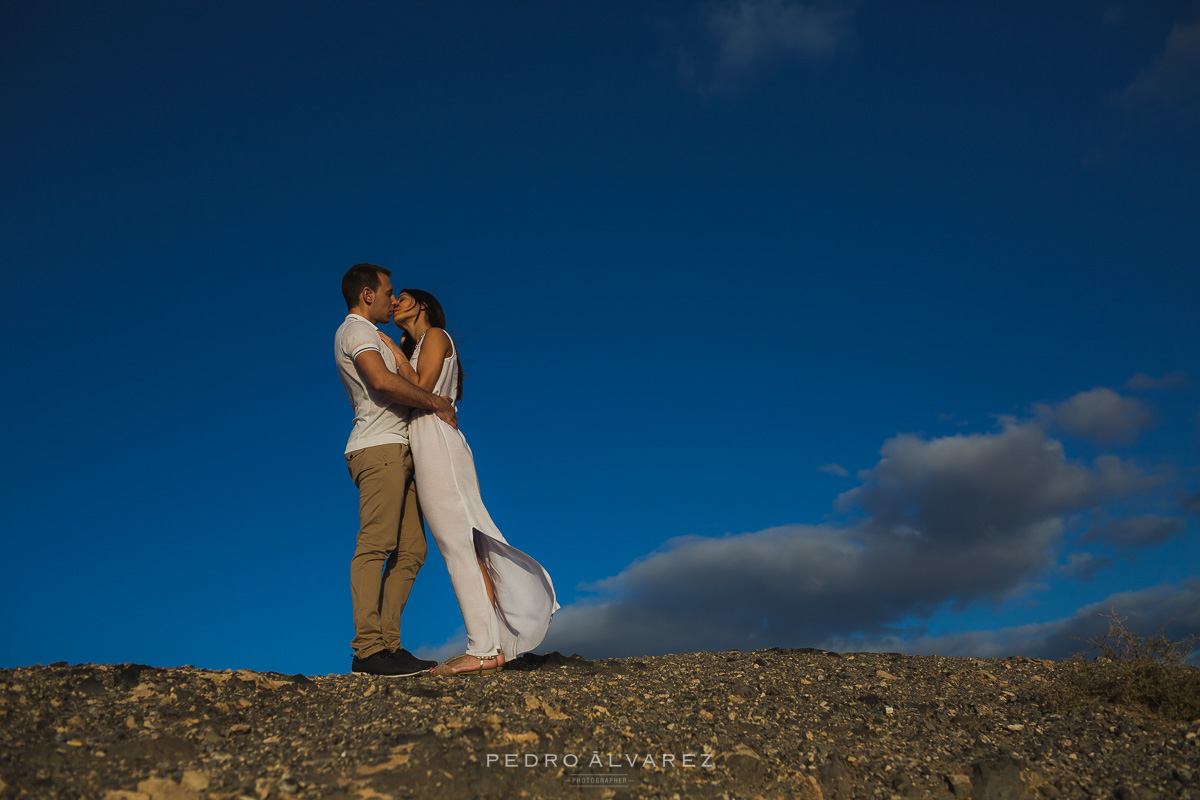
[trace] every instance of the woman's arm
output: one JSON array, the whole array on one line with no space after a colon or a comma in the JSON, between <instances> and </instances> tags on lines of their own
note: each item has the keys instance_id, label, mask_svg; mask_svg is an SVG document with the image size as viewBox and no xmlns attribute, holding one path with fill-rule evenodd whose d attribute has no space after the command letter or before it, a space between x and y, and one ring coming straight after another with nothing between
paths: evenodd
<instances>
[{"instance_id":1,"label":"woman's arm","mask_svg":"<svg viewBox=\"0 0 1200 800\"><path fill-rule=\"evenodd\" d=\"M428 391L432 391L436 384L440 375L444 361L449 354L451 346L448 334L442 328L430 328L426 333L422 345L414 382L420 387ZM409 373L413 372L411 366L406 365Z\"/></svg>"},{"instance_id":2,"label":"woman's arm","mask_svg":"<svg viewBox=\"0 0 1200 800\"><path fill-rule=\"evenodd\" d=\"M414 370L397 344L381 332L380 337L396 357L398 375L428 392L432 391L436 384L444 361L450 352L450 342L448 334L441 328L430 328L425 335L424 341L421 346L421 357L418 361L418 369Z\"/></svg>"}]
</instances>

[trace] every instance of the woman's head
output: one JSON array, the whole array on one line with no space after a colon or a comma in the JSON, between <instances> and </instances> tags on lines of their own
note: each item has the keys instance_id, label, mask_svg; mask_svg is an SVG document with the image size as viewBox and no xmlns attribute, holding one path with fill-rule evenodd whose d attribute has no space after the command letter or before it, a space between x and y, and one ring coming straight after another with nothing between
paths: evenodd
<instances>
[{"instance_id":1,"label":"woman's head","mask_svg":"<svg viewBox=\"0 0 1200 800\"><path fill-rule=\"evenodd\" d=\"M411 333L421 331L426 327L420 323L425 322L428 327L446 328L445 312L436 297L427 291L416 289L404 289L398 292L394 315L395 324ZM412 335L405 337L400 346L405 355L411 358L417 344ZM460 357L459 364L459 378L457 400L462 400L464 372Z\"/></svg>"},{"instance_id":2,"label":"woman's head","mask_svg":"<svg viewBox=\"0 0 1200 800\"><path fill-rule=\"evenodd\" d=\"M405 322L410 320L415 324L422 320L430 327L446 328L446 323L444 311L439 301L429 292L417 289L403 289L399 294L394 319L396 324L403 327Z\"/></svg>"}]
</instances>

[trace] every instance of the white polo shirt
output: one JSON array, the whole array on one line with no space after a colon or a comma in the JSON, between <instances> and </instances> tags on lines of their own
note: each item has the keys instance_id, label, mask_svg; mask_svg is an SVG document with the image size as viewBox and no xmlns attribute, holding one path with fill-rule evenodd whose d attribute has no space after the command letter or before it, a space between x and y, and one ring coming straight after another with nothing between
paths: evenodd
<instances>
[{"instance_id":1,"label":"white polo shirt","mask_svg":"<svg viewBox=\"0 0 1200 800\"><path fill-rule=\"evenodd\" d=\"M408 421L411 409L371 390L365 383L354 363L354 358L368 349L380 352L386 366L395 373L397 365L393 353L381 342L376 325L364 317L350 313L335 334L334 355L340 378L354 411L353 428L346 447L346 453L372 446L393 443L409 444Z\"/></svg>"}]
</instances>

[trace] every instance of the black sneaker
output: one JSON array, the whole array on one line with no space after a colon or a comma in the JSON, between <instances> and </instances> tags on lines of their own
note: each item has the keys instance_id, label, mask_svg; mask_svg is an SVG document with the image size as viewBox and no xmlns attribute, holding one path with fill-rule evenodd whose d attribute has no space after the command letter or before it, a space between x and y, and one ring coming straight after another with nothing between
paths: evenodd
<instances>
[{"instance_id":1,"label":"black sneaker","mask_svg":"<svg viewBox=\"0 0 1200 800\"><path fill-rule=\"evenodd\" d=\"M352 657L351 673L358 674L392 677L408 676L417 673L411 670L406 671L403 664L398 663L392 657L392 652L385 650L381 650L364 658Z\"/></svg>"},{"instance_id":2,"label":"black sneaker","mask_svg":"<svg viewBox=\"0 0 1200 800\"><path fill-rule=\"evenodd\" d=\"M393 651L388 651L393 663L403 670L395 674L405 676L415 675L428 672L436 666L438 662L419 659L403 648Z\"/></svg>"}]
</instances>

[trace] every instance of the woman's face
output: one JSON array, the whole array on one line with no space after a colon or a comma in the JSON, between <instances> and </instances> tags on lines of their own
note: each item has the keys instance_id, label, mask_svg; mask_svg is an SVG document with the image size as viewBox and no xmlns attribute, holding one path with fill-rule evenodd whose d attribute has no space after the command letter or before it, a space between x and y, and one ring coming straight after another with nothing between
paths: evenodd
<instances>
[{"instance_id":1,"label":"woman's face","mask_svg":"<svg viewBox=\"0 0 1200 800\"><path fill-rule=\"evenodd\" d=\"M396 325L402 326L404 322L415 319L419 314L421 308L415 299L405 292L401 292L397 297L395 302L393 320Z\"/></svg>"}]
</instances>

